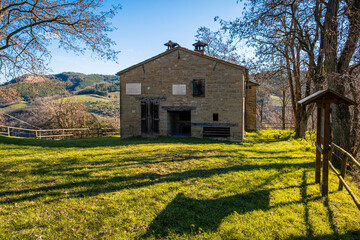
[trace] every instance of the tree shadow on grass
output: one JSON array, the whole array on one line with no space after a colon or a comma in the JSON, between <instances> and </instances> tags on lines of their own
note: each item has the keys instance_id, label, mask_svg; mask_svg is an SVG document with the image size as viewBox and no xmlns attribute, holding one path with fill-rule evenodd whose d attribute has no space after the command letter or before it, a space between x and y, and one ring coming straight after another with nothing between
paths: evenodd
<instances>
[{"instance_id":1,"label":"tree shadow on grass","mask_svg":"<svg viewBox=\"0 0 360 240\"><path fill-rule=\"evenodd\" d=\"M301 201L304 205L304 209L305 213L304 214L306 229L306 236L300 236L287 238L290 240L303 240L307 239L320 240L353 239L360 239L360 230L356 231L350 231L343 234L339 234L335 225L333 212L330 207L329 202L329 198L327 197L323 200L321 196L314 198L310 198L307 193L307 188L308 186L306 176L307 171L303 171L301 189L300 188L301 197ZM312 226L310 220L310 211L309 202L316 200L322 200L325 208L328 213L328 220L331 228L333 232L333 234L322 235L318 236L314 236L314 232L313 228L316 226Z\"/></svg>"},{"instance_id":2,"label":"tree shadow on grass","mask_svg":"<svg viewBox=\"0 0 360 240\"><path fill-rule=\"evenodd\" d=\"M299 236L287 238L296 240L305 239L320 239L324 240L331 239L360 239L360 231L352 231L342 234L338 234L334 221L332 212L329 206L328 199L325 199L324 205L329 213L328 218L333 234L314 236L313 226L311 224L309 214L310 210L309 203L313 201L318 201L322 199L321 196L311 197L307 194L308 183L306 177L307 171L303 171L301 186L292 186L284 188L262 190L215 199L195 199L187 197L181 193L176 196L160 213L151 223L146 232L141 238L155 237L156 238L166 238L174 234L182 235L187 234L195 234L200 230L207 232L215 232L219 227L223 219L227 216L234 213L241 214L257 210L267 211L273 208L300 203L304 204L304 216L306 231L304 236ZM270 207L270 193L274 190L284 189L293 187L300 187L301 200L278 204Z\"/></svg>"},{"instance_id":3,"label":"tree shadow on grass","mask_svg":"<svg viewBox=\"0 0 360 240\"><path fill-rule=\"evenodd\" d=\"M186 197L184 194L179 193L152 222L147 231L143 237L147 237L153 235L159 238L166 237L171 233L180 234L190 233L193 231L197 231L201 229L207 232L217 230L222 220L227 216L235 212L239 214L242 214L256 210L267 210L269 207L269 190L263 190L261 191L253 192L215 199L200 200Z\"/></svg>"},{"instance_id":4,"label":"tree shadow on grass","mask_svg":"<svg viewBox=\"0 0 360 240\"><path fill-rule=\"evenodd\" d=\"M356 231L350 231L343 234L329 234L317 236L303 236L287 238L290 240L330 240L346 240L344 239L351 240L359 240L360 238L360 230Z\"/></svg>"},{"instance_id":5,"label":"tree shadow on grass","mask_svg":"<svg viewBox=\"0 0 360 240\"><path fill-rule=\"evenodd\" d=\"M275 164L255 165L239 165L223 168L217 168L198 170L193 170L182 172L178 172L166 174L148 173L141 174L130 176L119 176L108 178L99 178L83 181L58 184L51 186L45 186L34 188L19 190L13 190L0 192L0 197L6 197L5 201L0 201L0 204L6 204L31 200L45 196L60 197L64 195L58 190L68 192L68 195L63 197L77 197L92 196L104 193L120 191L124 189L132 189L150 186L161 183L168 183L180 181L197 178L207 178L214 175L223 174L240 171L250 171L264 169L277 169L279 170L290 167L297 168L308 168L314 164L310 163L280 164L273 163ZM72 191L80 187L87 187L83 190Z\"/></svg>"}]
</instances>

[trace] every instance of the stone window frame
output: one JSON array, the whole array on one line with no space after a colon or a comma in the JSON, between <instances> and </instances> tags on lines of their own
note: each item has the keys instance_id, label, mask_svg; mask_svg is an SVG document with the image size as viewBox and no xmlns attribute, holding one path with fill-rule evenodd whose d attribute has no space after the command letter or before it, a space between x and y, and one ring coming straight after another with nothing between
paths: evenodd
<instances>
[{"instance_id":1,"label":"stone window frame","mask_svg":"<svg viewBox=\"0 0 360 240\"><path fill-rule=\"evenodd\" d=\"M193 92L193 97L205 97L206 93L205 86L205 79L201 78L196 78L192 80ZM200 86L199 84L200 82Z\"/></svg>"}]
</instances>

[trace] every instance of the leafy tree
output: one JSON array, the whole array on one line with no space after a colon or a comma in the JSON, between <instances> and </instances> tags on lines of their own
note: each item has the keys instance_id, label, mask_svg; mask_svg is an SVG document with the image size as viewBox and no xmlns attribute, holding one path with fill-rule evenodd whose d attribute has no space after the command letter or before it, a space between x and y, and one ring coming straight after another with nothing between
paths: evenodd
<instances>
[{"instance_id":1,"label":"leafy tree","mask_svg":"<svg viewBox=\"0 0 360 240\"><path fill-rule=\"evenodd\" d=\"M8 76L25 72L36 73L42 70L46 69L46 64L50 57L50 53L47 49L50 42L55 41L58 43L59 47L79 53L83 53L86 49L90 49L93 53L103 59L114 60L116 59L117 52L112 49L114 43L109 37L107 33L113 30L108 20L114 16L120 8L120 5L115 5L109 10L105 12L99 11L103 6L104 0L24 0L1 0L0 6L0 74Z\"/></svg>"}]
</instances>

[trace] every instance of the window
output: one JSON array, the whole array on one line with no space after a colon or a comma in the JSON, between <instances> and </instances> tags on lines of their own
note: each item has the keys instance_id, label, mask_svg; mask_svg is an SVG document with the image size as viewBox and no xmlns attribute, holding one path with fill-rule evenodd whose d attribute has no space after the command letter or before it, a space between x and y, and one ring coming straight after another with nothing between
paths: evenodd
<instances>
[{"instance_id":1,"label":"window","mask_svg":"<svg viewBox=\"0 0 360 240\"><path fill-rule=\"evenodd\" d=\"M141 83L126 83L126 94L129 95L141 95Z\"/></svg>"},{"instance_id":2,"label":"window","mask_svg":"<svg viewBox=\"0 0 360 240\"><path fill-rule=\"evenodd\" d=\"M172 94L175 95L186 95L186 85L184 84L173 84L172 87Z\"/></svg>"},{"instance_id":3,"label":"window","mask_svg":"<svg viewBox=\"0 0 360 240\"><path fill-rule=\"evenodd\" d=\"M205 97L205 80L203 79L194 79L193 82L193 96L198 97Z\"/></svg>"},{"instance_id":4,"label":"window","mask_svg":"<svg viewBox=\"0 0 360 240\"><path fill-rule=\"evenodd\" d=\"M213 116L213 121L218 121L219 115L218 117L218 113L214 113Z\"/></svg>"}]
</instances>

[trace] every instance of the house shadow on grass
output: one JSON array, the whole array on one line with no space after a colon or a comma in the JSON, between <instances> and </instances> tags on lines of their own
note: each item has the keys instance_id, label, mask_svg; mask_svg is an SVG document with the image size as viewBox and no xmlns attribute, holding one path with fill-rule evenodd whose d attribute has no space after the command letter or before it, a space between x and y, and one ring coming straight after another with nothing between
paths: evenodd
<instances>
[{"instance_id":1,"label":"house shadow on grass","mask_svg":"<svg viewBox=\"0 0 360 240\"><path fill-rule=\"evenodd\" d=\"M270 192L267 190L253 192L215 199L200 200L187 197L181 193L176 196L166 207L151 223L147 231L142 237L143 239L152 235L159 238L165 238L172 234L184 234L193 232L201 229L207 232L217 230L222 220L227 216L235 212L242 214L256 210L267 210L269 207L269 196Z\"/></svg>"},{"instance_id":2,"label":"house shadow on grass","mask_svg":"<svg viewBox=\"0 0 360 240\"><path fill-rule=\"evenodd\" d=\"M0 136L0 144L7 144L25 146L56 147L54 148L86 148L103 147L124 146L133 145L156 144L166 143L175 144L215 144L238 145L243 143L224 140L220 140L208 138L202 138L188 137L184 138L168 137L159 137L154 139L150 139L139 137L131 137L122 139L118 136L112 136L93 138L72 139L58 140L50 140L38 139L24 138ZM285 132L278 131L267 135L264 135L258 132L254 136L250 141L252 143L269 143L273 142L286 141L293 137L293 133L289 131ZM249 141L245 139L245 143Z\"/></svg>"}]
</instances>

